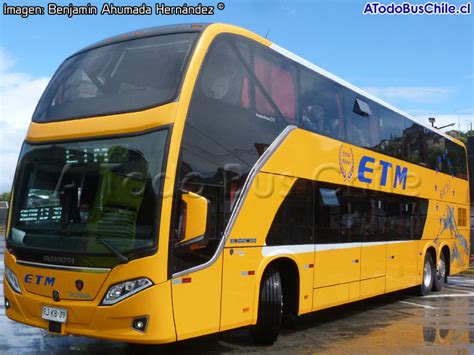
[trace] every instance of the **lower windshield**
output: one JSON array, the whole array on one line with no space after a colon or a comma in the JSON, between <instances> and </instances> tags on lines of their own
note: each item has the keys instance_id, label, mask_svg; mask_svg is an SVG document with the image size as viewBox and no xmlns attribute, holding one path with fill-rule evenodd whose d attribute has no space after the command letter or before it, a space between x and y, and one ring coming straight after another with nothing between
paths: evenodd
<instances>
[{"instance_id":1,"label":"lower windshield","mask_svg":"<svg viewBox=\"0 0 474 355\"><path fill-rule=\"evenodd\" d=\"M22 254L34 253L42 262L67 260L70 264L86 266L109 266L128 260L131 254L146 250L153 250L156 246L156 227L160 193L162 187L164 163L168 130L161 130L137 136L65 143L33 145L25 143L21 152L14 190L12 217L12 226L8 240L9 246Z\"/></svg>"}]
</instances>

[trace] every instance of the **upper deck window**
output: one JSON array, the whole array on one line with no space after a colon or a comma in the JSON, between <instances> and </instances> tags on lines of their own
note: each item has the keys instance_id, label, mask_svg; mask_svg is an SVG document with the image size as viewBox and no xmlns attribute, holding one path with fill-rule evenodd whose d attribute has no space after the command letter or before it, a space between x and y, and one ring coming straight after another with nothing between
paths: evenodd
<instances>
[{"instance_id":1,"label":"upper deck window","mask_svg":"<svg viewBox=\"0 0 474 355\"><path fill-rule=\"evenodd\" d=\"M178 90L187 62L198 33L181 33L136 39L112 44L80 53L67 59L61 66L52 79L39 103L33 116L33 120L37 122L44 122L135 111L156 106L172 101L177 95Z\"/></svg>"},{"instance_id":2,"label":"upper deck window","mask_svg":"<svg viewBox=\"0 0 474 355\"><path fill-rule=\"evenodd\" d=\"M284 62L281 58L274 56L258 47L255 57L255 74L282 114L287 121L292 124L296 124L296 79L295 68L289 63ZM275 115L274 109L265 98L262 92L258 87L255 93L256 107L257 111L263 114L271 116Z\"/></svg>"}]
</instances>

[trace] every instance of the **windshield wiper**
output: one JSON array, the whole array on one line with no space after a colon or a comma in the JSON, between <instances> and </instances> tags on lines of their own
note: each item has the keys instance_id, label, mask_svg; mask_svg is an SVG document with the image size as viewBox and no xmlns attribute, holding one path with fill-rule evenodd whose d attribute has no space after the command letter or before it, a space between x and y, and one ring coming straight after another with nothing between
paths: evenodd
<instances>
[{"instance_id":1,"label":"windshield wiper","mask_svg":"<svg viewBox=\"0 0 474 355\"><path fill-rule=\"evenodd\" d=\"M96 233L96 240L99 242L114 254L120 262L121 263L127 263L129 262L129 258L124 255L117 249L103 238L103 237Z\"/></svg>"}]
</instances>

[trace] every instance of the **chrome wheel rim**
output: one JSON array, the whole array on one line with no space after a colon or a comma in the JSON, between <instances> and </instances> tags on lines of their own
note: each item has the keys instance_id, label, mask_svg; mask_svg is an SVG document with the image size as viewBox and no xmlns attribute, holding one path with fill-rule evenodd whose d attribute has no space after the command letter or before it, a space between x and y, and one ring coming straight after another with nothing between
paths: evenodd
<instances>
[{"instance_id":1,"label":"chrome wheel rim","mask_svg":"<svg viewBox=\"0 0 474 355\"><path fill-rule=\"evenodd\" d=\"M444 260L441 258L439 262L438 269L438 277L439 279L443 279L445 278L446 270L446 266Z\"/></svg>"},{"instance_id":2,"label":"chrome wheel rim","mask_svg":"<svg viewBox=\"0 0 474 355\"><path fill-rule=\"evenodd\" d=\"M424 285L427 289L430 286L432 277L432 272L430 264L428 260L426 260L424 266L424 275L423 279L424 281Z\"/></svg>"}]
</instances>

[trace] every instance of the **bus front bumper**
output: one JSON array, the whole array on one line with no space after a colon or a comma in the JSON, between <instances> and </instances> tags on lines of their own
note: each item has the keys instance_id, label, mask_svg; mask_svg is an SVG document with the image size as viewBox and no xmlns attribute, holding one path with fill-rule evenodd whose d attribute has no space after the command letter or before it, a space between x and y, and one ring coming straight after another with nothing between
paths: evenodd
<instances>
[{"instance_id":1,"label":"bus front bumper","mask_svg":"<svg viewBox=\"0 0 474 355\"><path fill-rule=\"evenodd\" d=\"M126 342L148 344L154 344L167 343L176 341L176 335L172 310L171 289L170 281L155 285L115 304L110 306L99 306L101 300L85 301L78 301L62 300L56 303L50 298L30 293L22 288L22 294L15 293L4 278L4 296L9 302L9 306L6 310L6 315L11 319L18 322L49 330L49 321L42 319L42 306L47 305L68 310L67 322L62 324L60 335L77 335ZM142 331L135 330L132 326L133 321L147 316L146 328Z\"/></svg>"}]
</instances>

